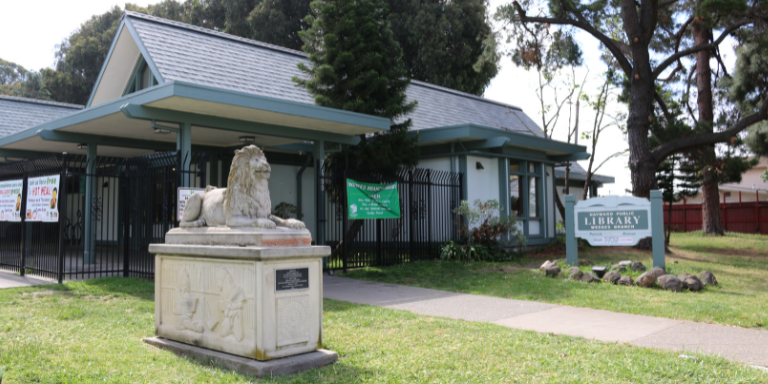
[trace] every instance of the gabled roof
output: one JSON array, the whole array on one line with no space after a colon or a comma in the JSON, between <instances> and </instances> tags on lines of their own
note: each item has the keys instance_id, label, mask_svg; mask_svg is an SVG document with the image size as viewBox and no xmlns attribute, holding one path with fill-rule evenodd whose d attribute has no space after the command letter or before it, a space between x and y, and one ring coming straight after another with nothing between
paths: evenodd
<instances>
[{"instance_id":1,"label":"gabled roof","mask_svg":"<svg viewBox=\"0 0 768 384\"><path fill-rule=\"evenodd\" d=\"M145 59L153 64L159 73L159 78L166 82L175 80L307 104L314 104L313 98L302 88L297 87L291 80L294 76L303 76L296 66L300 62L308 63L306 55L302 52L238 37L195 26L128 11L125 15L126 22L134 29L141 41L139 45L150 57ZM408 100L418 100L418 107L407 117L412 118L414 130L472 123L485 126L541 136L540 129L520 108L418 81L413 81L407 92Z\"/></svg>"},{"instance_id":2,"label":"gabled roof","mask_svg":"<svg viewBox=\"0 0 768 384\"><path fill-rule=\"evenodd\" d=\"M81 110L84 106L35 99L6 96L0 95L0 137L4 137L51 120L65 116Z\"/></svg>"}]
</instances>

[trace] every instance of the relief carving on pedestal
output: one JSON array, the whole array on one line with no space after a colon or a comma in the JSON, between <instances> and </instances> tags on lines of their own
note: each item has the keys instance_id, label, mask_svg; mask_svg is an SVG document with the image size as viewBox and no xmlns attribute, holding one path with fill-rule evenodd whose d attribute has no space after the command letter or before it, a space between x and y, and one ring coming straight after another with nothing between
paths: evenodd
<instances>
[{"instance_id":1,"label":"relief carving on pedestal","mask_svg":"<svg viewBox=\"0 0 768 384\"><path fill-rule=\"evenodd\" d=\"M223 315L219 329L219 333L222 339L232 334L237 342L242 341L244 337L243 314L243 307L246 300L242 288L238 286L234 283L234 279L228 269L224 267L218 270L216 274L217 281L217 285L220 291L219 308Z\"/></svg>"},{"instance_id":2,"label":"relief carving on pedestal","mask_svg":"<svg viewBox=\"0 0 768 384\"><path fill-rule=\"evenodd\" d=\"M181 330L189 330L198 333L204 332L203 322L199 321L193 320L194 315L197 309L198 297L191 293L191 285L189 273L185 267L178 273L178 295L174 312L177 316L177 320L176 329Z\"/></svg>"},{"instance_id":3,"label":"relief carving on pedestal","mask_svg":"<svg viewBox=\"0 0 768 384\"><path fill-rule=\"evenodd\" d=\"M309 295L302 295L300 296L283 297L277 299L277 345L282 346L309 341L309 322L310 300Z\"/></svg>"}]
</instances>

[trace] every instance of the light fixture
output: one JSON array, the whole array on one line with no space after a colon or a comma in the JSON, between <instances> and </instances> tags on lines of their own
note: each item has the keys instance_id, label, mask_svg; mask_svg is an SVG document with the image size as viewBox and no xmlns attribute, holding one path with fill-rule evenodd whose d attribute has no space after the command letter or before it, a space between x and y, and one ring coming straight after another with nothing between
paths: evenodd
<instances>
[{"instance_id":1,"label":"light fixture","mask_svg":"<svg viewBox=\"0 0 768 384\"><path fill-rule=\"evenodd\" d=\"M255 142L255 137L253 136L243 136L239 137L239 139L240 142L249 143Z\"/></svg>"},{"instance_id":2,"label":"light fixture","mask_svg":"<svg viewBox=\"0 0 768 384\"><path fill-rule=\"evenodd\" d=\"M481 162L477 161L476 164L476 169L479 170L484 170L484 168Z\"/></svg>"},{"instance_id":3,"label":"light fixture","mask_svg":"<svg viewBox=\"0 0 768 384\"><path fill-rule=\"evenodd\" d=\"M80 150L87 150L88 146L88 144L86 143L81 143L77 145L77 149Z\"/></svg>"},{"instance_id":4,"label":"light fixture","mask_svg":"<svg viewBox=\"0 0 768 384\"><path fill-rule=\"evenodd\" d=\"M158 128L154 128L154 133L157 134L170 134L171 132L171 131L163 129Z\"/></svg>"}]
</instances>

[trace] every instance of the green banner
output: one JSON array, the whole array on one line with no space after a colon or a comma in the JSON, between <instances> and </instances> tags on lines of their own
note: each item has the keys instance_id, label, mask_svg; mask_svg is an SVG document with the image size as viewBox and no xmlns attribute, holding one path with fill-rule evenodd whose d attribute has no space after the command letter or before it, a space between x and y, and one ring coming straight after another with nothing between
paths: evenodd
<instances>
[{"instance_id":1,"label":"green banner","mask_svg":"<svg viewBox=\"0 0 768 384\"><path fill-rule=\"evenodd\" d=\"M351 179L347 179L347 193L348 215L348 219L395 219L400 218L400 214L399 197L397 183L383 184L376 184L359 182Z\"/></svg>"}]
</instances>

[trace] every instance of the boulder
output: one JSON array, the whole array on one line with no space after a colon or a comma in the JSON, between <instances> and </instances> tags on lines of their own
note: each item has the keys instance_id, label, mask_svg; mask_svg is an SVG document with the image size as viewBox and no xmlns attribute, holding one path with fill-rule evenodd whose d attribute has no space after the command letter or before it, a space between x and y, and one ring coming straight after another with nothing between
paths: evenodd
<instances>
[{"instance_id":1,"label":"boulder","mask_svg":"<svg viewBox=\"0 0 768 384\"><path fill-rule=\"evenodd\" d=\"M612 271L607 273L601 278L605 281L613 284L617 284L617 283L620 279L622 276L617 272Z\"/></svg>"},{"instance_id":2,"label":"boulder","mask_svg":"<svg viewBox=\"0 0 768 384\"><path fill-rule=\"evenodd\" d=\"M621 276L621 277L617 282L618 286L619 285L631 286L633 283L633 281L631 277L629 276Z\"/></svg>"},{"instance_id":3,"label":"boulder","mask_svg":"<svg viewBox=\"0 0 768 384\"><path fill-rule=\"evenodd\" d=\"M655 276L657 279L662 276L667 275L667 274L662 268L658 267L654 267L647 273L649 273Z\"/></svg>"},{"instance_id":4,"label":"boulder","mask_svg":"<svg viewBox=\"0 0 768 384\"><path fill-rule=\"evenodd\" d=\"M676 276L667 274L660 276L657 280L659 285L665 289L670 290L676 292L680 292L682 289L682 283Z\"/></svg>"},{"instance_id":5,"label":"boulder","mask_svg":"<svg viewBox=\"0 0 768 384\"><path fill-rule=\"evenodd\" d=\"M552 266L556 265L556 261L553 261L547 260L538 268L541 270L545 270Z\"/></svg>"},{"instance_id":6,"label":"boulder","mask_svg":"<svg viewBox=\"0 0 768 384\"><path fill-rule=\"evenodd\" d=\"M653 286L656 281L656 277L652 274L650 272L646 272L641 275L635 280L634 284L641 287L648 288Z\"/></svg>"},{"instance_id":7,"label":"boulder","mask_svg":"<svg viewBox=\"0 0 768 384\"><path fill-rule=\"evenodd\" d=\"M714 275L711 272L707 271L703 271L700 276L701 276L701 280L705 285L710 286L717 286L718 282Z\"/></svg>"},{"instance_id":8,"label":"boulder","mask_svg":"<svg viewBox=\"0 0 768 384\"><path fill-rule=\"evenodd\" d=\"M612 265L611 271L621 272L625 272L626 270L626 266L621 264L617 264L613 266Z\"/></svg>"},{"instance_id":9,"label":"boulder","mask_svg":"<svg viewBox=\"0 0 768 384\"><path fill-rule=\"evenodd\" d=\"M685 279L681 279L683 287L688 289L693 292L699 291L703 289L704 285L701 280L697 277L692 275L686 275Z\"/></svg>"},{"instance_id":10,"label":"boulder","mask_svg":"<svg viewBox=\"0 0 768 384\"><path fill-rule=\"evenodd\" d=\"M545 275L548 277L557 277L561 271L561 269L559 266L555 265L553 266L548 267L550 268L545 269Z\"/></svg>"},{"instance_id":11,"label":"boulder","mask_svg":"<svg viewBox=\"0 0 768 384\"><path fill-rule=\"evenodd\" d=\"M590 273L586 273L581 277L580 281L588 283L599 283L601 280L595 276Z\"/></svg>"},{"instance_id":12,"label":"boulder","mask_svg":"<svg viewBox=\"0 0 768 384\"><path fill-rule=\"evenodd\" d=\"M692 275L687 273L683 273L677 276L678 278L679 279L684 282L687 277ZM683 283L684 285L685 287L685 283Z\"/></svg>"},{"instance_id":13,"label":"boulder","mask_svg":"<svg viewBox=\"0 0 768 384\"><path fill-rule=\"evenodd\" d=\"M583 276L583 272L577 267L572 267L569 271L569 278L572 280L580 280Z\"/></svg>"},{"instance_id":14,"label":"boulder","mask_svg":"<svg viewBox=\"0 0 768 384\"><path fill-rule=\"evenodd\" d=\"M638 261L639 262L634 262L630 267L631 270L634 271L645 271L648 269L642 263Z\"/></svg>"}]
</instances>

